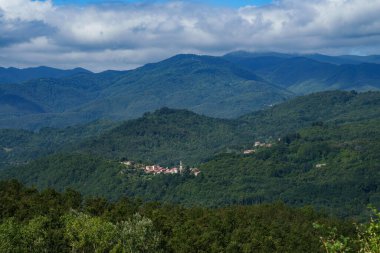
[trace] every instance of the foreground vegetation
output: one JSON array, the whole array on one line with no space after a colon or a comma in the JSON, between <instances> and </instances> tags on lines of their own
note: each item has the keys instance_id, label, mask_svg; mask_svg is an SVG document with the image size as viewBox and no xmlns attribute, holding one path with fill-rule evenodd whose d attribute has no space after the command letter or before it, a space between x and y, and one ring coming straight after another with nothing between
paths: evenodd
<instances>
[{"instance_id":1,"label":"foreground vegetation","mask_svg":"<svg viewBox=\"0 0 380 253\"><path fill-rule=\"evenodd\" d=\"M354 236L355 228L350 221L337 220L315 212L309 207L294 209L280 203L269 205L245 206L231 206L227 208L211 209L198 207L186 208L176 205L165 205L157 203L143 203L137 200L123 198L115 202L109 202L101 198L83 198L79 193L71 190L59 193L49 188L40 192L32 188L27 188L15 181L5 181L0 183L0 252L184 252L324 252L318 235L326 235L317 231L313 226L313 222L329 227L336 227L337 231L346 236Z\"/></svg>"}]
</instances>

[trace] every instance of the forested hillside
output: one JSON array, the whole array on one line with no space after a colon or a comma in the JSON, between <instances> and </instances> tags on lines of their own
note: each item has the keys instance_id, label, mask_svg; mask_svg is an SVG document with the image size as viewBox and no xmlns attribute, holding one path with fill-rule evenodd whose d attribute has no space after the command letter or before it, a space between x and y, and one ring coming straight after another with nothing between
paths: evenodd
<instances>
[{"instance_id":1,"label":"forested hillside","mask_svg":"<svg viewBox=\"0 0 380 253\"><path fill-rule=\"evenodd\" d=\"M336 91L314 93L306 96L302 96L295 98L274 106L266 110L262 110L247 114L239 118L240 121L245 122L258 137L266 138L271 136L275 137L279 137L285 133L293 132L303 127L308 126L315 122L329 122L337 125L353 122L359 122L363 120L380 119L380 92L370 92L358 93L354 91L348 92Z\"/></svg>"},{"instance_id":2,"label":"forested hillside","mask_svg":"<svg viewBox=\"0 0 380 253\"><path fill-rule=\"evenodd\" d=\"M314 126L302 129L296 133L283 136L280 141L273 141L271 147L257 147L255 153L246 156L241 153L222 154L200 165L201 174L197 177L190 175L148 175L137 168L128 168L115 161L84 155L56 155L38 160L27 165L1 172L1 178L17 178L23 182L41 187L55 187L61 190L72 187L86 194L94 194L114 199L124 195L139 197L145 200L154 200L191 205L222 206L233 204L254 204L280 201L297 206L312 205L333 214L344 216L364 216L367 204L380 205L380 194L378 184L380 180L379 166L380 134L378 126L380 120L375 120L341 125L316 123Z\"/></svg>"},{"instance_id":3,"label":"forested hillside","mask_svg":"<svg viewBox=\"0 0 380 253\"><path fill-rule=\"evenodd\" d=\"M200 115L184 110L162 109L152 113L148 113L136 120L131 120L121 123L114 123L103 121L99 121L86 125L58 129L46 128L34 133L29 131L19 130L0 130L0 154L2 158L2 166L11 163L24 163L36 158L59 151L88 153L113 160L127 159L158 163L165 165L176 165L181 160L189 165L195 165L210 158L217 153L238 151L243 147L248 149L257 140L262 141L273 140L319 121L332 123L337 125L364 120L380 118L380 92L357 93L353 92L329 91L296 98L270 108L246 115L233 120L216 119Z\"/></svg>"},{"instance_id":4,"label":"forested hillside","mask_svg":"<svg viewBox=\"0 0 380 253\"><path fill-rule=\"evenodd\" d=\"M51 154L62 150L67 147L75 145L79 142L83 141L88 138L97 136L101 134L105 131L113 128L119 124L107 121L96 121L88 124L69 127L63 129L49 128L44 128L37 132L13 129L0 129L0 170L7 167L29 163L31 161L37 158Z\"/></svg>"}]
</instances>

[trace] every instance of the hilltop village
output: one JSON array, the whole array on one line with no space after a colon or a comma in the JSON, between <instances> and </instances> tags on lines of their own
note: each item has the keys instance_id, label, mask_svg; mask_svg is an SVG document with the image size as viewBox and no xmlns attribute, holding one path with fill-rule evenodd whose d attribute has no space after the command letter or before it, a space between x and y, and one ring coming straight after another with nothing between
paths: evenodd
<instances>
[{"instance_id":1,"label":"hilltop village","mask_svg":"<svg viewBox=\"0 0 380 253\"><path fill-rule=\"evenodd\" d=\"M180 166L170 168L168 167L164 168L157 164L151 165L145 165L135 166L139 169L144 171L145 173L150 174L156 175L161 174L183 174L187 170L183 165L181 161L179 165ZM198 176L201 172L198 168L190 168L188 169L190 173L191 174L195 176ZM123 161L121 163L127 166L131 166L135 165L133 161Z\"/></svg>"},{"instance_id":2,"label":"hilltop village","mask_svg":"<svg viewBox=\"0 0 380 253\"><path fill-rule=\"evenodd\" d=\"M272 144L270 143L263 143L259 141L256 141L254 144L254 149L245 150L244 149L243 154L250 154L255 153L257 148L263 147L270 148L272 147Z\"/></svg>"}]
</instances>

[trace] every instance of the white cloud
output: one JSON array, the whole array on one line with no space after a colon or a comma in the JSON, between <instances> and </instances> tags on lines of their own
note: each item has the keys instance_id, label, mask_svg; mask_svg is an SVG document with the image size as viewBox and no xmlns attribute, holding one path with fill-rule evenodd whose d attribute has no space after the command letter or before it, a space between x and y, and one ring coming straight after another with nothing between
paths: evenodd
<instances>
[{"instance_id":1,"label":"white cloud","mask_svg":"<svg viewBox=\"0 0 380 253\"><path fill-rule=\"evenodd\" d=\"M83 6L54 6L51 1L10 0L0 0L0 65L28 66L33 65L48 65L60 67L70 67L81 66L97 70L112 68L117 69L129 68L184 52L191 53L218 54L239 49L267 51L296 52L318 52L336 54L356 52L367 53L380 53L380 0L279 0L270 5L258 7L250 6L238 9L232 9L181 2L142 4L110 4Z\"/></svg>"}]
</instances>

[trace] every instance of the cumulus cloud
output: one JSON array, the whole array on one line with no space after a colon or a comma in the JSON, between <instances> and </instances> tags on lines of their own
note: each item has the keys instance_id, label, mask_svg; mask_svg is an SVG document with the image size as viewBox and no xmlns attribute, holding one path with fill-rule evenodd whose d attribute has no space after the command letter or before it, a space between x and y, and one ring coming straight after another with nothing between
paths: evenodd
<instances>
[{"instance_id":1,"label":"cumulus cloud","mask_svg":"<svg viewBox=\"0 0 380 253\"><path fill-rule=\"evenodd\" d=\"M86 67L96 71L107 69L126 69L162 59L178 53L221 54L235 50L297 52L316 52L334 54L360 53L365 54L379 53L380 47L380 0L277 0L273 4L262 6L248 6L237 9L196 4L183 1L172 1L164 3L120 3L77 6L56 6L50 1L12 0L0 0L0 66L16 66L47 65L66 68L78 66Z\"/></svg>"}]
</instances>

